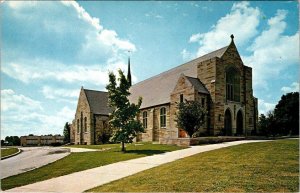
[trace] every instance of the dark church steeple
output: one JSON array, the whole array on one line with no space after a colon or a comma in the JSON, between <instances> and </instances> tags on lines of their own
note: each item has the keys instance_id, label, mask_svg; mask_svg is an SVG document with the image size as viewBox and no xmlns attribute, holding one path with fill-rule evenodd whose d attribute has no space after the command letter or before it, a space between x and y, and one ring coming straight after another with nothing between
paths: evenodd
<instances>
[{"instance_id":1,"label":"dark church steeple","mask_svg":"<svg viewBox=\"0 0 300 193\"><path fill-rule=\"evenodd\" d=\"M128 70L127 79L131 87L132 84L131 77L130 61L130 56L128 56Z\"/></svg>"}]
</instances>

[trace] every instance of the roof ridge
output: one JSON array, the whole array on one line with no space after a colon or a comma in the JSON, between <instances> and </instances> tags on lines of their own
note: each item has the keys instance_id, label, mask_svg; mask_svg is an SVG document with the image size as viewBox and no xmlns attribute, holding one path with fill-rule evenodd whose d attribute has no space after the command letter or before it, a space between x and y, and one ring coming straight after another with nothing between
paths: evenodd
<instances>
[{"instance_id":1,"label":"roof ridge","mask_svg":"<svg viewBox=\"0 0 300 193\"><path fill-rule=\"evenodd\" d=\"M184 75L185 77L190 78L199 79L197 77L193 77Z\"/></svg>"},{"instance_id":2,"label":"roof ridge","mask_svg":"<svg viewBox=\"0 0 300 193\"><path fill-rule=\"evenodd\" d=\"M82 90L89 91L100 92L104 93L108 93L109 92L96 90L89 89L85 89L85 88Z\"/></svg>"},{"instance_id":3,"label":"roof ridge","mask_svg":"<svg viewBox=\"0 0 300 193\"><path fill-rule=\"evenodd\" d=\"M188 79L192 78L190 79L194 79L200 82L200 83L207 92L209 93L209 92L204 83L198 78L188 76L184 76L187 77L188 80L191 81ZM191 83L193 84L192 81Z\"/></svg>"},{"instance_id":4,"label":"roof ridge","mask_svg":"<svg viewBox=\"0 0 300 193\"><path fill-rule=\"evenodd\" d=\"M219 49L213 51L198 57L182 64L178 66L172 68L166 71L160 73L154 76L148 78L137 83L131 86L134 86L148 80L152 79L161 75L169 72L183 66L193 62L196 60L197 60L203 57L213 53L229 47L229 45L224 47L223 47Z\"/></svg>"}]
</instances>

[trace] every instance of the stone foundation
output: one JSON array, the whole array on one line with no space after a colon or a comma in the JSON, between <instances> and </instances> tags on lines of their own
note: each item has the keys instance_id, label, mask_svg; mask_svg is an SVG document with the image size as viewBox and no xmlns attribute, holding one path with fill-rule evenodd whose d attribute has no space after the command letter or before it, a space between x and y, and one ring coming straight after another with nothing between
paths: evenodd
<instances>
[{"instance_id":1,"label":"stone foundation","mask_svg":"<svg viewBox=\"0 0 300 193\"><path fill-rule=\"evenodd\" d=\"M162 139L158 142L161 144L166 144L182 146L189 146L205 144L213 144L227 142L243 140L246 138L244 137L234 137L221 136L217 137L207 137L189 138L180 138L166 139Z\"/></svg>"}]
</instances>

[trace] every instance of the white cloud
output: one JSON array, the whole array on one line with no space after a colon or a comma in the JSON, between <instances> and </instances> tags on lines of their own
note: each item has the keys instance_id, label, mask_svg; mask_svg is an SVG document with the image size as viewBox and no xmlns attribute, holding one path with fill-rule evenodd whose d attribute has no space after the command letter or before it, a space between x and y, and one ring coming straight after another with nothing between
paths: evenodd
<instances>
[{"instance_id":1,"label":"white cloud","mask_svg":"<svg viewBox=\"0 0 300 193\"><path fill-rule=\"evenodd\" d=\"M4 42L4 52L2 60L2 71L13 78L21 80L28 83L33 80L42 79L46 77L54 77L56 73L68 76L70 81L81 80L83 75L88 75L90 80L97 83L99 85L107 75L103 75L109 68L109 61L113 59L118 60L124 59L124 52L129 50L135 52L136 48L134 44L128 40L119 36L117 32L111 29L107 29L100 24L99 18L93 17L82 7L75 1L63 1L61 2L35 2L34 6L26 2L9 2L5 3L7 9L6 16L15 27L14 30L17 42L11 42L9 46ZM55 79L65 80L65 78L59 76ZM13 33L4 30L4 35ZM30 11L25 10L31 6ZM13 55L19 53L17 58ZM64 17L61 17L61 13L64 13ZM64 70L70 70L69 73ZM98 61L96 65L94 61ZM55 67L51 64L54 63Z\"/></svg>"},{"instance_id":2,"label":"white cloud","mask_svg":"<svg viewBox=\"0 0 300 193\"><path fill-rule=\"evenodd\" d=\"M115 46L119 49L132 51L136 51L136 46L128 41L119 39L117 36L118 36L116 32L112 30L105 30L107 29L103 30L100 33L97 37L97 39L104 43L106 45L111 46Z\"/></svg>"},{"instance_id":3,"label":"white cloud","mask_svg":"<svg viewBox=\"0 0 300 193\"><path fill-rule=\"evenodd\" d=\"M265 30L255 39L253 44L247 49L254 54L242 57L245 64L253 67L253 82L256 89L262 88L264 89L268 89L268 80L277 76L284 70L293 65L298 64L299 56L299 34L298 32L290 36L282 34L285 32L286 27L286 23L284 20L288 12L283 10L278 10L275 16L268 20L268 29Z\"/></svg>"},{"instance_id":4,"label":"white cloud","mask_svg":"<svg viewBox=\"0 0 300 193\"><path fill-rule=\"evenodd\" d=\"M72 89L74 90L69 89L55 88L47 86L43 86L42 91L43 95L44 93L45 98L49 99L53 99L72 98L77 98L79 95L80 89Z\"/></svg>"},{"instance_id":5,"label":"white cloud","mask_svg":"<svg viewBox=\"0 0 300 193\"><path fill-rule=\"evenodd\" d=\"M79 5L76 1L72 1L72 0L70 1L61 1L61 3L67 6L71 6L76 10L78 14L78 18L82 19L89 23L93 26L95 27L95 29L99 31L103 29L103 28L100 24L100 20L98 18L92 17L91 17L89 13L86 12L84 8Z\"/></svg>"},{"instance_id":6,"label":"white cloud","mask_svg":"<svg viewBox=\"0 0 300 193\"><path fill-rule=\"evenodd\" d=\"M116 73L119 68L125 72L127 71L127 65L122 61L118 59L111 59L104 65L99 65L99 64L87 66L82 64L69 66L63 64L55 61L40 60L24 61L21 63L8 63L2 67L1 71L9 76L28 84L29 83L36 80L54 80L67 83L73 83L75 82L80 84L88 83L94 85L103 86L108 83L108 72L112 71ZM135 79L137 77L133 76Z\"/></svg>"},{"instance_id":7,"label":"white cloud","mask_svg":"<svg viewBox=\"0 0 300 193\"><path fill-rule=\"evenodd\" d=\"M269 112L269 111L273 111L276 105L277 104L271 103L269 103L261 99L258 99L258 106L259 114L263 114L267 115L265 114Z\"/></svg>"},{"instance_id":8,"label":"white cloud","mask_svg":"<svg viewBox=\"0 0 300 193\"><path fill-rule=\"evenodd\" d=\"M39 134L52 134L61 133L65 122L71 122L74 116L75 111L71 109L67 106L64 106L59 110L50 115L47 110L43 109L40 101L37 101L27 96L22 95L17 93L13 90L9 89L5 89L1 91L1 130L2 136L13 135L27 135L30 133Z\"/></svg>"},{"instance_id":9,"label":"white cloud","mask_svg":"<svg viewBox=\"0 0 300 193\"><path fill-rule=\"evenodd\" d=\"M192 42L197 42L201 40L202 37L203 39L203 34L201 34L197 33L199 34L194 34L190 37L189 42L194 43Z\"/></svg>"},{"instance_id":10,"label":"white cloud","mask_svg":"<svg viewBox=\"0 0 300 193\"><path fill-rule=\"evenodd\" d=\"M190 38L189 42L198 42L200 46L197 52L197 56L200 56L222 47L223 47L229 44L230 38L231 33L235 35L237 44L241 46L245 44L253 37L258 33L257 29L259 22L260 11L258 8L254 8L249 6L249 2L239 2L234 4L230 13L223 17L219 19L216 25L212 26L212 30L206 33L201 33L193 34Z\"/></svg>"},{"instance_id":11,"label":"white cloud","mask_svg":"<svg viewBox=\"0 0 300 193\"><path fill-rule=\"evenodd\" d=\"M286 87L286 86L281 88L281 91L284 93L295 92L299 92L299 83L297 82L293 82L290 86Z\"/></svg>"},{"instance_id":12,"label":"white cloud","mask_svg":"<svg viewBox=\"0 0 300 193\"><path fill-rule=\"evenodd\" d=\"M193 59L195 57L193 53L190 52L185 49L183 49L181 53L183 60L186 61Z\"/></svg>"},{"instance_id":13,"label":"white cloud","mask_svg":"<svg viewBox=\"0 0 300 193\"><path fill-rule=\"evenodd\" d=\"M21 94L17 94L11 89L3 89L5 90L1 90L1 112L3 112L15 110L19 110L24 113L31 112L37 110L41 110L43 109L40 102L32 99Z\"/></svg>"}]
</instances>

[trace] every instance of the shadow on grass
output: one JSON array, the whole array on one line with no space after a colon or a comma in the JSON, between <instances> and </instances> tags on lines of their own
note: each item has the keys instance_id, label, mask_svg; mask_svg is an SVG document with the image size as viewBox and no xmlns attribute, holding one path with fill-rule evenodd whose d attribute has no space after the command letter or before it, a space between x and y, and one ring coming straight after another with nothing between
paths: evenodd
<instances>
[{"instance_id":1,"label":"shadow on grass","mask_svg":"<svg viewBox=\"0 0 300 193\"><path fill-rule=\"evenodd\" d=\"M127 151L123 153L136 154L140 154L150 156L150 155L161 154L166 152L168 151L160 150L125 150Z\"/></svg>"}]
</instances>

